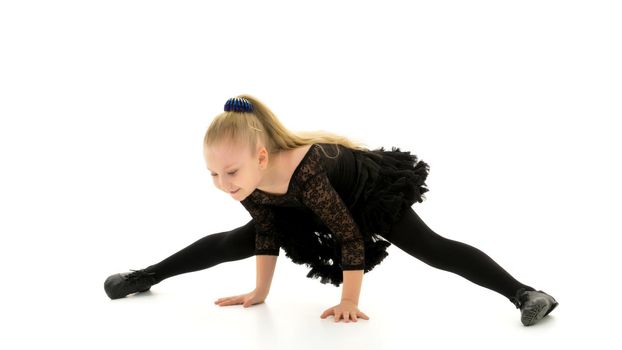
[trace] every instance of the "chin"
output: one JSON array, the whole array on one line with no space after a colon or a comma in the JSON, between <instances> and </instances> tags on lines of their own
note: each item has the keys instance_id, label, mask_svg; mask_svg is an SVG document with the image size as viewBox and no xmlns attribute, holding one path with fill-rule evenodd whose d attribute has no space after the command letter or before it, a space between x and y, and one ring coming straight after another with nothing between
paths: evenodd
<instances>
[{"instance_id":1,"label":"chin","mask_svg":"<svg viewBox=\"0 0 622 350\"><path fill-rule=\"evenodd\" d=\"M239 189L238 192L234 193L227 192L229 196L230 196L235 200L241 200L245 197L242 192L242 189Z\"/></svg>"},{"instance_id":2,"label":"chin","mask_svg":"<svg viewBox=\"0 0 622 350\"><path fill-rule=\"evenodd\" d=\"M246 200L246 196L242 197L233 197L233 200L236 201L240 202L244 200L245 198Z\"/></svg>"}]
</instances>

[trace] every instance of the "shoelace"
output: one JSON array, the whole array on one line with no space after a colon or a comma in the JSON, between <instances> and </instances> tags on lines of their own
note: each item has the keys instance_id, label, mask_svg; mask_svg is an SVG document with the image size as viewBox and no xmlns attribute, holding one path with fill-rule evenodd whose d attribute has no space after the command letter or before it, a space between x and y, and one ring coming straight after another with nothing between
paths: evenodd
<instances>
[{"instance_id":1,"label":"shoelace","mask_svg":"<svg viewBox=\"0 0 622 350\"><path fill-rule=\"evenodd\" d=\"M128 281L131 280L137 280L144 277L148 277L156 274L153 272L149 272L142 270L136 270L130 269L130 271L134 271L129 274L124 276L124 279Z\"/></svg>"}]
</instances>

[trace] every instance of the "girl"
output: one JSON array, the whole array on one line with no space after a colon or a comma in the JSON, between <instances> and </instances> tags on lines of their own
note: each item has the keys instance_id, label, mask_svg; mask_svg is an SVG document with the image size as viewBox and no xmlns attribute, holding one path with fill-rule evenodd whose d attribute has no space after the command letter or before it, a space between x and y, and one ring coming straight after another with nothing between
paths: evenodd
<instances>
[{"instance_id":1,"label":"girl","mask_svg":"<svg viewBox=\"0 0 622 350\"><path fill-rule=\"evenodd\" d=\"M424 201L429 165L408 152L401 152L399 148L370 150L346 138L325 132L295 134L286 129L269 109L257 99L248 94L227 100L223 112L214 118L204 137L204 157L216 187L241 203L253 218L247 224L227 232L210 234L157 264L138 270L111 275L104 283L105 292L113 300L132 293L148 291L152 285L175 275L205 269L221 263L256 256L256 288L249 293L217 299L214 303L221 306L241 304L245 307L264 302L269 292L277 258L281 247L293 262L311 267L307 277L318 278L323 284L343 285L340 303L322 312L321 319L333 315L335 321L356 322L358 318L370 319L357 307L363 275L371 270L387 256L386 248L393 244L407 253L434 267L457 274L481 286L495 291L508 298L521 312L521 321L526 326L533 325L553 310L559 304L553 297L516 280L486 254L472 246L442 237L431 230L411 208L412 204Z\"/></svg>"}]
</instances>

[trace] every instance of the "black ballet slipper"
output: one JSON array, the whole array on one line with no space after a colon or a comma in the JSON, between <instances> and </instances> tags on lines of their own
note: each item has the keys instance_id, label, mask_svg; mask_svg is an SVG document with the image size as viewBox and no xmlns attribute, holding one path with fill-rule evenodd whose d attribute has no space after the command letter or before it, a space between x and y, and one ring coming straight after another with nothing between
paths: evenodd
<instances>
[{"instance_id":1,"label":"black ballet slipper","mask_svg":"<svg viewBox=\"0 0 622 350\"><path fill-rule=\"evenodd\" d=\"M514 304L518 308L521 310L521 321L524 326L530 326L535 324L555 309L559 303L550 295L542 291L535 291L525 290L525 288L520 288L514 297L510 299Z\"/></svg>"},{"instance_id":2,"label":"black ballet slipper","mask_svg":"<svg viewBox=\"0 0 622 350\"><path fill-rule=\"evenodd\" d=\"M104 287L106 293L110 299L119 299L133 293L144 292L150 290L151 286L157 283L154 272L148 272L144 269L140 270L129 270L133 272L118 273L110 276L105 280Z\"/></svg>"}]
</instances>

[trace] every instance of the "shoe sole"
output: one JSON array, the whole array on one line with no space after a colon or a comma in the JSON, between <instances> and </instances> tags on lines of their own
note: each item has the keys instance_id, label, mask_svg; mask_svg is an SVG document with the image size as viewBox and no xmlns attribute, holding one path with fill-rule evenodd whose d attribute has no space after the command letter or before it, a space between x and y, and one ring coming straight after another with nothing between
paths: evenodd
<instances>
[{"instance_id":1,"label":"shoe sole","mask_svg":"<svg viewBox=\"0 0 622 350\"><path fill-rule=\"evenodd\" d=\"M123 298L127 296L132 294L145 292L149 291L151 287L149 287L149 288L135 292L127 294L112 295L110 294L106 291L106 293L110 299L114 300L117 299Z\"/></svg>"},{"instance_id":2,"label":"shoe sole","mask_svg":"<svg viewBox=\"0 0 622 350\"><path fill-rule=\"evenodd\" d=\"M535 306L532 310L528 310L524 312L523 316L521 318L521 322L526 326L530 326L536 323L540 320L546 316L556 308L559 302L554 301L550 304L546 302L541 303Z\"/></svg>"}]
</instances>

